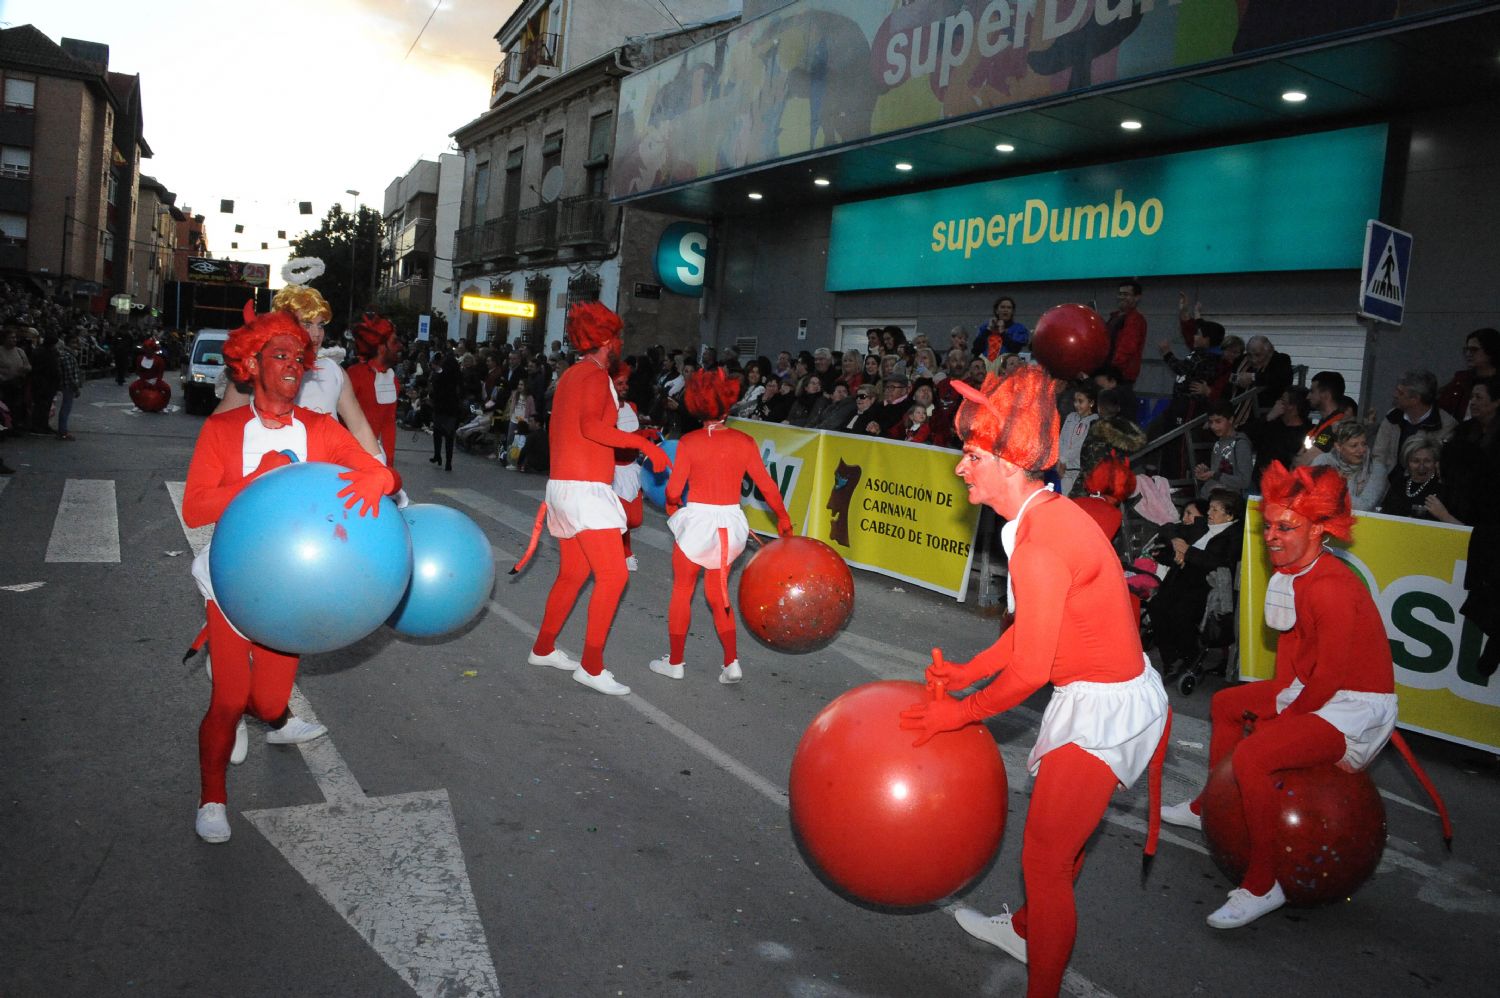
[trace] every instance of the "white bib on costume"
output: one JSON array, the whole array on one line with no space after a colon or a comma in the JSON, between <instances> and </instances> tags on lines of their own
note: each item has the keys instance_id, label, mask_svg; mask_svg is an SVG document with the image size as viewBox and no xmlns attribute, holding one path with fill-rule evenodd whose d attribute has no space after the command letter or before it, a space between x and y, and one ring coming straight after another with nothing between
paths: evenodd
<instances>
[{"instance_id":1,"label":"white bib on costume","mask_svg":"<svg viewBox=\"0 0 1500 998\"><path fill-rule=\"evenodd\" d=\"M1055 687L1042 719L1037 740L1028 758L1028 770L1034 777L1044 756L1050 751L1072 743L1108 765L1121 786L1127 788L1146 770L1165 730L1168 700L1159 675L1143 654L1144 671L1132 680L1112 683L1077 682Z\"/></svg>"},{"instance_id":2,"label":"white bib on costume","mask_svg":"<svg viewBox=\"0 0 1500 998\"><path fill-rule=\"evenodd\" d=\"M398 398L394 369L388 369L384 372L379 371L375 372L373 382L376 401L383 405L394 404Z\"/></svg>"},{"instance_id":3,"label":"white bib on costume","mask_svg":"<svg viewBox=\"0 0 1500 998\"><path fill-rule=\"evenodd\" d=\"M1004 525L1001 531L1002 546L1008 559L1012 556L1016 542L1020 522L1031 502L1043 493L1052 491L1052 485L1048 485L1033 493L1023 502L1015 518ZM1007 608L1009 612L1014 613L1016 608L1016 601L1010 574L1007 570Z\"/></svg>"},{"instance_id":4,"label":"white bib on costume","mask_svg":"<svg viewBox=\"0 0 1500 998\"><path fill-rule=\"evenodd\" d=\"M317 359L313 368L305 373L296 398L296 405L324 414L336 415L338 402L346 376L342 368L329 357L320 355Z\"/></svg>"},{"instance_id":5,"label":"white bib on costume","mask_svg":"<svg viewBox=\"0 0 1500 998\"><path fill-rule=\"evenodd\" d=\"M1337 765L1350 772L1359 772L1367 767L1389 740L1397 720L1398 706L1396 695L1360 691L1340 690L1313 714L1329 723L1345 737L1346 753ZM1276 697L1278 715L1300 695L1304 688L1300 680L1294 681Z\"/></svg>"},{"instance_id":6,"label":"white bib on costume","mask_svg":"<svg viewBox=\"0 0 1500 998\"><path fill-rule=\"evenodd\" d=\"M554 537L567 539L582 531L612 529L624 532L627 528L625 513L619 497L609 483L569 480L553 480L548 482L545 490L546 516L549 533Z\"/></svg>"},{"instance_id":7,"label":"white bib on costume","mask_svg":"<svg viewBox=\"0 0 1500 998\"><path fill-rule=\"evenodd\" d=\"M1294 586L1295 580L1310 571L1321 555L1300 572L1293 574L1274 572L1268 582L1265 600L1265 623L1274 629L1281 631L1290 631L1296 623L1296 616Z\"/></svg>"},{"instance_id":8,"label":"white bib on costume","mask_svg":"<svg viewBox=\"0 0 1500 998\"><path fill-rule=\"evenodd\" d=\"M632 501L639 495L641 488L640 466L636 461L625 464L616 464L613 482L613 490L626 502ZM634 408L627 404L623 404L618 407L617 429L632 433L640 428L639 418Z\"/></svg>"},{"instance_id":9,"label":"white bib on costume","mask_svg":"<svg viewBox=\"0 0 1500 998\"><path fill-rule=\"evenodd\" d=\"M668 525L678 547L690 561L707 569L719 569L733 564L745 548L749 533L748 523L739 504L722 505L688 502L668 519ZM721 549L719 531L722 526L728 533L727 557Z\"/></svg>"}]
</instances>

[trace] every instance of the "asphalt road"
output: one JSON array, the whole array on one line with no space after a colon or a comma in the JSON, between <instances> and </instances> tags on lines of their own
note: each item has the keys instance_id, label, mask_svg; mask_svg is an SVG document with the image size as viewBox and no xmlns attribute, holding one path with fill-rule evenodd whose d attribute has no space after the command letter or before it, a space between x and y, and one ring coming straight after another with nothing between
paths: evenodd
<instances>
[{"instance_id":1,"label":"asphalt road","mask_svg":"<svg viewBox=\"0 0 1500 998\"><path fill-rule=\"evenodd\" d=\"M76 444L31 436L0 445L17 474L0 483L0 852L0 996L205 995L794 996L808 998L1022 994L1024 968L964 934L940 907L898 912L865 907L835 893L808 868L790 832L785 787L795 745L811 718L836 695L874 678L917 678L932 644L964 659L993 639L996 624L969 606L858 572L856 614L845 634L821 653L781 656L741 633L742 685L717 684L718 645L699 597L684 682L651 675L645 663L664 651L669 558L663 519L652 513L636 544L640 560L613 630L606 662L634 694L608 699L524 658L557 562L549 542L523 576L503 574L520 550L545 481L460 454L450 474L426 463L431 438L403 432L398 454L412 498L463 508L489 535L502 569L487 610L463 632L440 640L406 640L384 629L351 648L302 660L297 708L326 722L331 736L299 748L268 746L254 723L248 761L230 772L231 842L213 847L196 839L196 731L210 688L200 665L179 663L203 616L188 570L193 547L173 504L202 418L134 412L122 387L92 381L75 409ZM1453 812L1458 837L1449 855L1419 788L1392 751L1371 770L1385 794L1391 835L1378 873L1346 904L1278 912L1239 932L1214 932L1202 922L1229 889L1196 835L1168 831L1148 881L1140 882L1145 789L1119 793L1079 881L1080 931L1064 993L1087 996L1492 994L1500 964L1495 760L1474 750L1410 736ZM1020 902L1019 846L1029 787L1024 765L1044 696L992 723L1011 781L1011 816L999 855L961 900L987 911ZM1179 695L1166 798L1174 801L1204 779L1210 681L1190 698ZM581 651L582 609L563 632L563 647ZM342 595L326 593L327 612L338 614Z\"/></svg>"}]
</instances>

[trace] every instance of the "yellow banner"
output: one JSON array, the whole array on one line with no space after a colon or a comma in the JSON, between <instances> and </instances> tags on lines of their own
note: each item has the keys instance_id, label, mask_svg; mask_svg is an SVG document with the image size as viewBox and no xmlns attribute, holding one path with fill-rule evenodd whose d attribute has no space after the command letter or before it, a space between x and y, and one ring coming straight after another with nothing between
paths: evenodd
<instances>
[{"instance_id":1,"label":"yellow banner","mask_svg":"<svg viewBox=\"0 0 1500 998\"><path fill-rule=\"evenodd\" d=\"M1332 543L1331 550L1364 580L1380 610L1393 655L1400 727L1493 751L1500 751L1500 677L1480 677L1475 668L1484 635L1458 612L1467 595L1463 587L1470 528L1370 513L1359 513L1352 544ZM1270 569L1261 537L1263 522L1260 498L1249 502L1242 564L1240 610L1240 652L1242 677L1254 679L1270 678L1274 672L1276 632L1264 625L1264 597Z\"/></svg>"},{"instance_id":2,"label":"yellow banner","mask_svg":"<svg viewBox=\"0 0 1500 998\"><path fill-rule=\"evenodd\" d=\"M735 420L732 425L756 438L768 469L781 489L797 532L825 541L853 565L961 599L965 599L979 514L953 470L959 454L951 450L866 436L810 430L749 420ZM775 532L774 520L747 480L742 487L742 505L753 530Z\"/></svg>"}]
</instances>

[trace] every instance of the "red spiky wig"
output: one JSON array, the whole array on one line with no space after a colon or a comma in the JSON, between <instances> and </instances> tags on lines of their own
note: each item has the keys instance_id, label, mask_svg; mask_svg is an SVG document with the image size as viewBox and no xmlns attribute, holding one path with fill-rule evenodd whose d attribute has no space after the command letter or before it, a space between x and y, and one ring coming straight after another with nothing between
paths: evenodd
<instances>
[{"instance_id":1,"label":"red spiky wig","mask_svg":"<svg viewBox=\"0 0 1500 998\"><path fill-rule=\"evenodd\" d=\"M1035 475L1056 464L1058 457L1059 417L1051 375L1039 365L1028 364L1003 377L989 374L979 390L954 378L952 385L965 399L956 413L955 426L965 445L989 452Z\"/></svg>"},{"instance_id":2,"label":"red spiky wig","mask_svg":"<svg viewBox=\"0 0 1500 998\"><path fill-rule=\"evenodd\" d=\"M581 353L588 353L621 336L623 328L623 320L613 311L595 300L576 304L569 310L566 325L566 335L573 348Z\"/></svg>"},{"instance_id":3,"label":"red spiky wig","mask_svg":"<svg viewBox=\"0 0 1500 998\"><path fill-rule=\"evenodd\" d=\"M352 329L356 354L363 360L370 360L378 354L381 348L396 332L394 325L388 320L380 316L366 313Z\"/></svg>"},{"instance_id":4,"label":"red spiky wig","mask_svg":"<svg viewBox=\"0 0 1500 998\"><path fill-rule=\"evenodd\" d=\"M726 375L721 367L710 371L698 370L687 379L683 394L683 401L689 413L697 419L708 421L721 419L727 414L729 407L737 401L740 393L740 382L738 378Z\"/></svg>"},{"instance_id":5,"label":"red spiky wig","mask_svg":"<svg viewBox=\"0 0 1500 998\"><path fill-rule=\"evenodd\" d=\"M1284 506L1316 525L1321 525L1329 535L1345 541L1351 540L1354 521L1347 484L1336 468L1329 466L1306 466L1288 470L1280 461L1274 461L1262 472L1261 487L1264 503Z\"/></svg>"},{"instance_id":6,"label":"red spiky wig","mask_svg":"<svg viewBox=\"0 0 1500 998\"><path fill-rule=\"evenodd\" d=\"M1084 487L1087 494L1096 496L1116 506L1120 505L1135 492L1137 483L1135 474L1131 469L1129 463L1112 450L1109 457L1099 463L1085 476Z\"/></svg>"},{"instance_id":7,"label":"red spiky wig","mask_svg":"<svg viewBox=\"0 0 1500 998\"><path fill-rule=\"evenodd\" d=\"M248 367L248 361L259 353L271 338L284 335L295 338L302 348L300 360L304 369L310 369L316 361L309 336L292 315L282 311L274 311L253 317L241 327L231 332L224 345L223 352L230 379L237 384L244 384L252 380Z\"/></svg>"}]
</instances>

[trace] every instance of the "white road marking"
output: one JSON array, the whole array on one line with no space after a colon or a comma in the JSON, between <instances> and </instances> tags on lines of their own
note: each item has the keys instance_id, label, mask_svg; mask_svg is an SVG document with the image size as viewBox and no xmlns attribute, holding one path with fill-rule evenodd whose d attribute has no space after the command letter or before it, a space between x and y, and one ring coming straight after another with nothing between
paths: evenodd
<instances>
[{"instance_id":1,"label":"white road marking","mask_svg":"<svg viewBox=\"0 0 1500 998\"><path fill-rule=\"evenodd\" d=\"M185 489L185 482L164 482L172 500L175 514L194 555L198 555L211 539L215 527L211 524L196 528L188 528L182 516L182 506Z\"/></svg>"},{"instance_id":2,"label":"white road marking","mask_svg":"<svg viewBox=\"0 0 1500 998\"><path fill-rule=\"evenodd\" d=\"M120 539L114 480L68 479L65 484L44 560L50 563L120 563Z\"/></svg>"},{"instance_id":3,"label":"white road marking","mask_svg":"<svg viewBox=\"0 0 1500 998\"><path fill-rule=\"evenodd\" d=\"M0 590L18 593L22 593L32 591L43 587L47 584L42 581L36 581L25 583L0 587Z\"/></svg>"}]
</instances>

